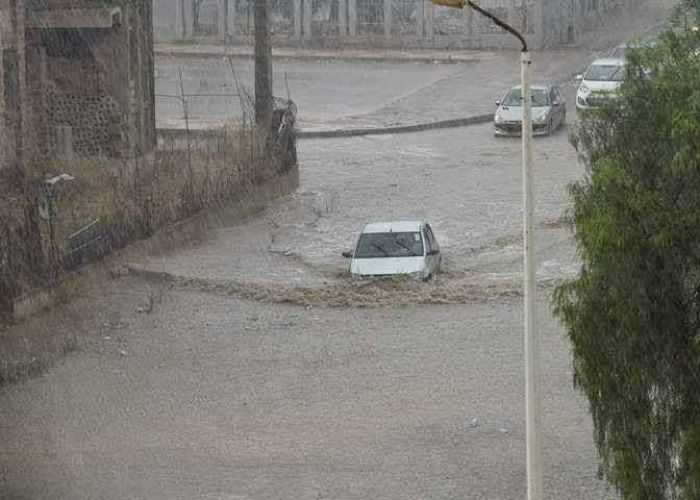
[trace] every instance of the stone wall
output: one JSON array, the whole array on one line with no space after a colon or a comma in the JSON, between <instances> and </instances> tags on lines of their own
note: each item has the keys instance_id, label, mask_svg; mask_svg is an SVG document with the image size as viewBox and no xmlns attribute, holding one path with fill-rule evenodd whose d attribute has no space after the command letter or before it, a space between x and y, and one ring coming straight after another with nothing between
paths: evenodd
<instances>
[{"instance_id":1,"label":"stone wall","mask_svg":"<svg viewBox=\"0 0 700 500\"><path fill-rule=\"evenodd\" d=\"M123 124L122 119L122 108L113 96L105 93L63 93L50 83L46 88L44 115L48 132L48 139L46 143L46 154L52 157L97 156L120 157L118 145L122 143Z\"/></svg>"},{"instance_id":2,"label":"stone wall","mask_svg":"<svg viewBox=\"0 0 700 500\"><path fill-rule=\"evenodd\" d=\"M7 24L7 19L11 19L16 36L11 40L7 39L4 28L0 48L0 81L0 117L0 138L2 142L2 165L17 157L26 166L53 156L96 156L131 157L146 154L155 147L155 119L152 15L150 2L140 0L15 0L11 3L0 0L0 24ZM12 86L11 78L17 78L17 84Z\"/></svg>"}]
</instances>

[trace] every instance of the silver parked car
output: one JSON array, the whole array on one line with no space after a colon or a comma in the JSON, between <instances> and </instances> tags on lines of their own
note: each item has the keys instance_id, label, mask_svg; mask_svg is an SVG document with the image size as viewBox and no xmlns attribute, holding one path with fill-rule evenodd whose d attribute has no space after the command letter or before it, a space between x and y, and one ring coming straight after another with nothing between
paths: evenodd
<instances>
[{"instance_id":1,"label":"silver parked car","mask_svg":"<svg viewBox=\"0 0 700 500\"><path fill-rule=\"evenodd\" d=\"M533 131L533 135L547 135L557 130L566 121L566 108L564 99L558 85L531 85ZM522 90L520 84L509 90L502 100L496 103L498 107L494 117L494 131L496 136L516 136L521 134L523 113L522 98Z\"/></svg>"},{"instance_id":2,"label":"silver parked car","mask_svg":"<svg viewBox=\"0 0 700 500\"><path fill-rule=\"evenodd\" d=\"M627 42L619 45L610 51L607 57L613 59L625 59L628 51L628 49L640 49L646 47L653 47L657 45L658 41L654 39L645 38L643 39L634 39Z\"/></svg>"}]
</instances>

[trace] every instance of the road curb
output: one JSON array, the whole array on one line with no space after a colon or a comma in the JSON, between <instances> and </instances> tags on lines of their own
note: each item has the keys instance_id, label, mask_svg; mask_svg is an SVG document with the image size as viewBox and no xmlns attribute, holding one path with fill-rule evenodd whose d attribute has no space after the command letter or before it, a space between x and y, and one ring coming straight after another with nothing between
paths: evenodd
<instances>
[{"instance_id":1,"label":"road curb","mask_svg":"<svg viewBox=\"0 0 700 500\"><path fill-rule=\"evenodd\" d=\"M302 139L330 138L354 137L359 136L382 135L421 132L429 130L463 127L491 122L493 119L493 113L469 117L453 119L417 124L376 128L346 129L339 129L312 131L299 130L297 133L297 138Z\"/></svg>"}]
</instances>

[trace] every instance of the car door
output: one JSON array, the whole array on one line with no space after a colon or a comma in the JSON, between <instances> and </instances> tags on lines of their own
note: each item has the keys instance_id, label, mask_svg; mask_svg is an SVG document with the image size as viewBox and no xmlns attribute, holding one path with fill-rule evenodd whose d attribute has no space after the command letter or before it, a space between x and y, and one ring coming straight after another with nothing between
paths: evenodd
<instances>
[{"instance_id":1,"label":"car door","mask_svg":"<svg viewBox=\"0 0 700 500\"><path fill-rule=\"evenodd\" d=\"M555 129L557 127L559 118L558 114L559 110L559 104L556 93L554 87L550 87L549 92L550 112L549 123L552 124L552 129Z\"/></svg>"},{"instance_id":2,"label":"car door","mask_svg":"<svg viewBox=\"0 0 700 500\"><path fill-rule=\"evenodd\" d=\"M441 253L436 239L432 230L428 224L426 224L423 229L424 237L426 244L426 264L427 274L432 275L438 271L441 263Z\"/></svg>"}]
</instances>

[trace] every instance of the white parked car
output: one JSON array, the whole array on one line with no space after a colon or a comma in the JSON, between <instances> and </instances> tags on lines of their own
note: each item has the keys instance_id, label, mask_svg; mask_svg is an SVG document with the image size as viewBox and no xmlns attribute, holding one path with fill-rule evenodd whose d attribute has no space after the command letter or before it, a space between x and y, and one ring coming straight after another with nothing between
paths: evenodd
<instances>
[{"instance_id":1,"label":"white parked car","mask_svg":"<svg viewBox=\"0 0 700 500\"><path fill-rule=\"evenodd\" d=\"M626 52L628 47L626 43L625 44L621 44L612 49L608 55L609 58L615 58L624 59L626 55Z\"/></svg>"},{"instance_id":2,"label":"white parked car","mask_svg":"<svg viewBox=\"0 0 700 500\"><path fill-rule=\"evenodd\" d=\"M598 107L605 101L615 97L620 86L623 80L625 69L625 60L616 58L607 58L605 59L598 59L591 64L583 75L578 75L576 78L579 85L577 91L576 104L577 110L584 110Z\"/></svg>"},{"instance_id":3,"label":"white parked car","mask_svg":"<svg viewBox=\"0 0 700 500\"><path fill-rule=\"evenodd\" d=\"M639 49L645 47L653 47L657 45L657 40L653 39L645 38L647 39L640 39L632 40L626 43L621 44L612 49L608 55L608 58L625 59L628 49Z\"/></svg>"},{"instance_id":4,"label":"white parked car","mask_svg":"<svg viewBox=\"0 0 700 500\"><path fill-rule=\"evenodd\" d=\"M439 270L442 256L436 239L428 223L423 220L410 220L367 224L360 235L354 251L343 253L345 257L351 258L350 271L352 275L361 276L377 276L406 275L424 279L428 279Z\"/></svg>"}]
</instances>

